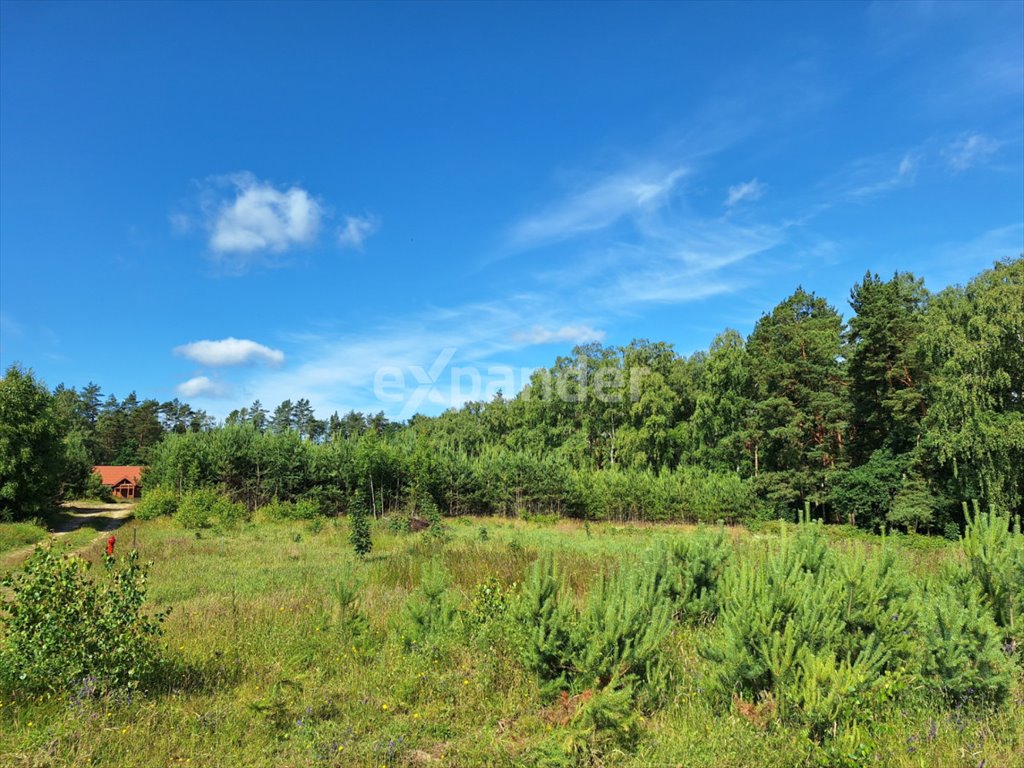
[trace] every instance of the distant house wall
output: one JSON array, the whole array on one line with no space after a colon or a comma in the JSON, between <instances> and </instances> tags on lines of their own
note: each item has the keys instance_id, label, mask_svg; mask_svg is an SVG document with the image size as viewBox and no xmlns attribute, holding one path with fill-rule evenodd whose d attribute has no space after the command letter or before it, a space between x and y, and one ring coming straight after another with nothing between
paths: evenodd
<instances>
[{"instance_id":1,"label":"distant house wall","mask_svg":"<svg viewBox=\"0 0 1024 768\"><path fill-rule=\"evenodd\" d=\"M141 474L144 468L140 466L95 466L92 471L100 477L102 484L109 488L115 497L125 499L135 499L141 497L142 493L141 482Z\"/></svg>"}]
</instances>

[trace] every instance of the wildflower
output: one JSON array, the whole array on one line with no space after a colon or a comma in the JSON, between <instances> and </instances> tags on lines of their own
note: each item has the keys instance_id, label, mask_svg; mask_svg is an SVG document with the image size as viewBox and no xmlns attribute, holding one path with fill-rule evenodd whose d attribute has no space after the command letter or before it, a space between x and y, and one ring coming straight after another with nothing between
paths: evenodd
<instances>
[{"instance_id":1,"label":"wildflower","mask_svg":"<svg viewBox=\"0 0 1024 768\"><path fill-rule=\"evenodd\" d=\"M116 538L113 534L108 538L107 543L106 552L107 556L113 556Z\"/></svg>"},{"instance_id":2,"label":"wildflower","mask_svg":"<svg viewBox=\"0 0 1024 768\"><path fill-rule=\"evenodd\" d=\"M382 710L386 711L388 709L388 705L386 704L382 704Z\"/></svg>"}]
</instances>

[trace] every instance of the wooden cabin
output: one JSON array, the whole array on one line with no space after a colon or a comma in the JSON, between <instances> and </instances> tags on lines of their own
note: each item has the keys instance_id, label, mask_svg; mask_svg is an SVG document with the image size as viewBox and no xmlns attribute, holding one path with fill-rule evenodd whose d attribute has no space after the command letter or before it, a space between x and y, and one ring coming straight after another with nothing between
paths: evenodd
<instances>
[{"instance_id":1,"label":"wooden cabin","mask_svg":"<svg viewBox=\"0 0 1024 768\"><path fill-rule=\"evenodd\" d=\"M95 466L92 471L100 476L102 484L110 488L113 495L118 498L127 499L133 499L141 497L141 473L144 468L140 466Z\"/></svg>"}]
</instances>

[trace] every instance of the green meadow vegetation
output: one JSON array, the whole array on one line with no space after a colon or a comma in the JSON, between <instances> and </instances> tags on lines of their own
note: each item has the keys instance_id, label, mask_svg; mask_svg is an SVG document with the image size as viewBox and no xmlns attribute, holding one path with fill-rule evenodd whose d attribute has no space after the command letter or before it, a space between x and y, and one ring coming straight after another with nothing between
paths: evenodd
<instances>
[{"instance_id":1,"label":"green meadow vegetation","mask_svg":"<svg viewBox=\"0 0 1024 768\"><path fill-rule=\"evenodd\" d=\"M999 261L968 283L931 294L913 274L868 275L851 290L851 319L801 287L759 320L748 338L726 329L707 350L681 357L670 344L639 339L621 347L581 346L535 373L521 391L396 424L380 413L317 418L308 399L286 400L270 413L258 400L217 422L184 403L101 396L98 385L52 390L16 364L0 380L0 552L6 552L0 610L0 764L15 766L804 766L1024 767L1024 472L1024 258ZM107 554L88 527L46 543L45 521L62 499L105 496L91 466L105 463L146 464L134 529Z\"/></svg>"},{"instance_id":2,"label":"green meadow vegetation","mask_svg":"<svg viewBox=\"0 0 1024 768\"><path fill-rule=\"evenodd\" d=\"M1024 752L1022 651L1024 595L1024 536L1003 516L978 513L961 543L903 533L883 538L814 522L736 528L467 517L444 520L439 529L409 532L409 519L364 519L373 547L367 552L346 518L302 517L279 504L237 517L225 500L199 527L191 515L160 515L138 524L139 553L86 551L85 562L39 549L21 570L8 572L0 673L0 754L5 765L396 766L652 766L1015 766Z\"/></svg>"}]
</instances>

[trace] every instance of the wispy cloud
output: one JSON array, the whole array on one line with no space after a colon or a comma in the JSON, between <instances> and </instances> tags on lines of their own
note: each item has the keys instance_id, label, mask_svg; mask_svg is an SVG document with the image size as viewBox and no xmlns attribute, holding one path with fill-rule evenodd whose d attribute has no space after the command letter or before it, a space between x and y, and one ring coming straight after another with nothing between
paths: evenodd
<instances>
[{"instance_id":1,"label":"wispy cloud","mask_svg":"<svg viewBox=\"0 0 1024 768\"><path fill-rule=\"evenodd\" d=\"M358 335L326 334L307 336L294 356L299 362L286 370L261 372L248 380L245 391L269 404L288 398L307 397L319 412L345 411L351 408L367 411L385 410L393 417L406 418L417 410L437 410L480 397L481 391L468 388L468 374L486 377L491 368L501 366L504 354L528 346L530 341L516 337L526 318L539 319L542 327L583 328L585 324L564 324L553 314L547 297L520 294L491 301L428 309L401 321L370 325ZM388 373L389 391L399 390L402 396L395 400L377 398L374 380L383 372ZM516 387L510 381L501 387L510 394ZM394 385L394 378L401 378L401 386Z\"/></svg>"},{"instance_id":2,"label":"wispy cloud","mask_svg":"<svg viewBox=\"0 0 1024 768\"><path fill-rule=\"evenodd\" d=\"M602 341L605 337L605 332L586 325L577 325L575 326L565 326L555 329L548 328L541 326L535 326L527 331L517 332L513 338L517 341L524 344L535 345L562 342L577 344L595 341Z\"/></svg>"},{"instance_id":3,"label":"wispy cloud","mask_svg":"<svg viewBox=\"0 0 1024 768\"><path fill-rule=\"evenodd\" d=\"M24 332L20 324L14 321L9 315L4 312L0 312L0 336L5 335L11 337L21 337Z\"/></svg>"},{"instance_id":4,"label":"wispy cloud","mask_svg":"<svg viewBox=\"0 0 1024 768\"><path fill-rule=\"evenodd\" d=\"M222 340L202 340L179 346L174 349L175 354L205 365L213 367L248 365L256 363L264 363L274 366L280 365L284 360L284 353L280 350L274 349L251 340L230 337Z\"/></svg>"},{"instance_id":5,"label":"wispy cloud","mask_svg":"<svg viewBox=\"0 0 1024 768\"><path fill-rule=\"evenodd\" d=\"M222 383L214 381L205 376L197 376L180 383L176 388L177 393L185 397L195 398L200 397L219 398L228 396L231 392L231 388Z\"/></svg>"},{"instance_id":6,"label":"wispy cloud","mask_svg":"<svg viewBox=\"0 0 1024 768\"><path fill-rule=\"evenodd\" d=\"M608 228L626 217L636 217L658 208L673 191L686 172L682 167L665 171L641 171L635 170L612 174L571 193L565 198L539 213L521 220L512 226L507 237L507 246L513 250L537 247Z\"/></svg>"},{"instance_id":7,"label":"wispy cloud","mask_svg":"<svg viewBox=\"0 0 1024 768\"><path fill-rule=\"evenodd\" d=\"M379 218L369 214L368 216L345 216L345 226L339 229L338 242L343 247L361 250L366 239L376 232L379 227Z\"/></svg>"},{"instance_id":8,"label":"wispy cloud","mask_svg":"<svg viewBox=\"0 0 1024 768\"><path fill-rule=\"evenodd\" d=\"M1002 145L1002 142L981 133L971 133L963 136L947 145L942 151L942 155L949 170L955 173L960 173L978 165L982 165L989 161Z\"/></svg>"},{"instance_id":9,"label":"wispy cloud","mask_svg":"<svg viewBox=\"0 0 1024 768\"><path fill-rule=\"evenodd\" d=\"M763 195L765 191L765 186L756 178L729 187L725 205L731 207L743 201L748 200L752 201L760 199Z\"/></svg>"},{"instance_id":10,"label":"wispy cloud","mask_svg":"<svg viewBox=\"0 0 1024 768\"><path fill-rule=\"evenodd\" d=\"M920 154L916 152L908 152L902 156L894 171L889 171L887 176L880 179L876 178L885 169L879 169L876 161L863 161L858 169L854 172L852 181L845 191L845 196L854 199L862 199L872 197L898 188L911 186L915 183L921 160ZM874 181L869 178L875 176Z\"/></svg>"}]
</instances>

